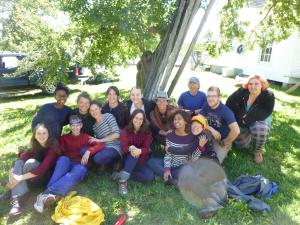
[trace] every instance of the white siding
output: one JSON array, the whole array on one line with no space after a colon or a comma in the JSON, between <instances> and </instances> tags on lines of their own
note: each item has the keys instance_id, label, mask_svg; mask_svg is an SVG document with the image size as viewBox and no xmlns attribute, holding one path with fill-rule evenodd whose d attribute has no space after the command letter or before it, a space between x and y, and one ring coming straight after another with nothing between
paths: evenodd
<instances>
[{"instance_id":1,"label":"white siding","mask_svg":"<svg viewBox=\"0 0 300 225\"><path fill-rule=\"evenodd\" d=\"M300 33L298 33L293 36L293 37L292 50L293 48L292 55L292 61L291 70L290 72L292 76L299 77L300 79Z\"/></svg>"},{"instance_id":2,"label":"white siding","mask_svg":"<svg viewBox=\"0 0 300 225\"><path fill-rule=\"evenodd\" d=\"M279 43L273 43L271 58L270 62L261 62L260 59L261 53L261 49L258 48L252 51L247 51L239 54L234 51L225 54L216 59L208 58L210 59L206 61L211 65L218 65L227 67L231 67L243 69L243 73L248 75L257 73L264 75L268 79L280 82L287 83L289 82L289 76L292 74L300 74L300 37L299 33L295 32L286 40L282 41Z\"/></svg>"}]
</instances>

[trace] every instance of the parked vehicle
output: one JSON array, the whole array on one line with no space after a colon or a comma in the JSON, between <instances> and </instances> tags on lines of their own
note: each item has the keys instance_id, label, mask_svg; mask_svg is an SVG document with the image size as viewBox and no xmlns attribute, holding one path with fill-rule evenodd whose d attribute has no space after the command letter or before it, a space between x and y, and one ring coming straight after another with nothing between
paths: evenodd
<instances>
[{"instance_id":1,"label":"parked vehicle","mask_svg":"<svg viewBox=\"0 0 300 225\"><path fill-rule=\"evenodd\" d=\"M49 94L53 94L55 89L55 85L47 85L39 86L39 80L44 76L44 72L28 71L22 74L18 74L14 77L13 75L17 70L20 61L27 57L25 53L0 52L0 89L2 90L6 89L7 90L16 90L33 87L40 87L44 93ZM74 63L73 65L69 67L68 76L69 80L77 80L82 72L81 68L77 67L78 63Z\"/></svg>"}]
</instances>

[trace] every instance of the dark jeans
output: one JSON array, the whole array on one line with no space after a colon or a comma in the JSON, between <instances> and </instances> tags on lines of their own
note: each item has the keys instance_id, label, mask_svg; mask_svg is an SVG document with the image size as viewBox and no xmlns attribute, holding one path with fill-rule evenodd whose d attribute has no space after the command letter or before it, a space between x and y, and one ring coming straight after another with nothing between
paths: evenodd
<instances>
[{"instance_id":1,"label":"dark jeans","mask_svg":"<svg viewBox=\"0 0 300 225\"><path fill-rule=\"evenodd\" d=\"M124 171L130 174L130 178L136 181L143 182L149 182L153 180L154 178L154 174L152 170L146 164L141 165L138 163L139 159L134 157L129 153L125 158L125 161L123 171Z\"/></svg>"},{"instance_id":2,"label":"dark jeans","mask_svg":"<svg viewBox=\"0 0 300 225\"><path fill-rule=\"evenodd\" d=\"M97 153L93 156L93 160L96 164L105 165L112 163L116 161L121 158L121 157L117 150L111 147L105 147L103 150Z\"/></svg>"},{"instance_id":3,"label":"dark jeans","mask_svg":"<svg viewBox=\"0 0 300 225\"><path fill-rule=\"evenodd\" d=\"M164 160L161 158L150 158L147 164L152 171L156 174L161 177L163 177L164 171ZM172 177L177 179L181 168L182 168L183 165L180 166L171 168L171 173Z\"/></svg>"},{"instance_id":4,"label":"dark jeans","mask_svg":"<svg viewBox=\"0 0 300 225\"><path fill-rule=\"evenodd\" d=\"M87 168L79 163L77 162L72 162L69 158L65 156L60 156L62 157L59 157L56 163L55 169L51 178L47 186L47 190L43 193L51 193L59 195L66 196L70 189L84 179L87 174Z\"/></svg>"}]
</instances>

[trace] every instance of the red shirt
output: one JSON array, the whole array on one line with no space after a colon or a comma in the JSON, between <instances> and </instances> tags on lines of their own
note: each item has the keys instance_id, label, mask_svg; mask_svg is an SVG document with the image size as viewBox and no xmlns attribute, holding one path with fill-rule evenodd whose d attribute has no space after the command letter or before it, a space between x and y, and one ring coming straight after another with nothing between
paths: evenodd
<instances>
[{"instance_id":1,"label":"red shirt","mask_svg":"<svg viewBox=\"0 0 300 225\"><path fill-rule=\"evenodd\" d=\"M83 133L79 133L81 134L77 136L75 136L71 133L64 135L59 138L59 143L60 145L63 149L63 154L71 159L72 161L79 162L81 161L82 156L80 153L81 148L86 147L88 147L89 152L90 150L91 155L93 155L100 151L104 148L104 144L99 142L97 142L89 143L90 138L92 137L87 134Z\"/></svg>"},{"instance_id":2,"label":"red shirt","mask_svg":"<svg viewBox=\"0 0 300 225\"><path fill-rule=\"evenodd\" d=\"M53 149L49 147L45 150L46 152L45 156L43 160L38 167L31 170L30 173L31 173L38 176L42 176L49 170L53 167L59 154ZM24 152L20 154L20 159L25 161L31 158L32 157L32 153L28 152Z\"/></svg>"},{"instance_id":3,"label":"red shirt","mask_svg":"<svg viewBox=\"0 0 300 225\"><path fill-rule=\"evenodd\" d=\"M151 132L143 133L137 132L139 133L130 132L125 129L121 131L120 137L121 149L125 155L129 154L129 146L133 145L138 148L140 148L142 152L141 153L139 160L139 164L144 164L147 160L150 154L151 150L150 151L150 146L153 140Z\"/></svg>"}]
</instances>

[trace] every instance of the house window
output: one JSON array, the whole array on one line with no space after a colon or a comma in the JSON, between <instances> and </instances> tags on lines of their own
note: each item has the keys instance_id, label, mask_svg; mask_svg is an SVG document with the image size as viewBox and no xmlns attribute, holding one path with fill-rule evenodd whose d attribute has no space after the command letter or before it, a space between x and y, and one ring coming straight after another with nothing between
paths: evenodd
<instances>
[{"instance_id":1,"label":"house window","mask_svg":"<svg viewBox=\"0 0 300 225\"><path fill-rule=\"evenodd\" d=\"M262 49L260 60L260 61L265 62L270 62L272 51L272 44L271 44L266 47L267 48Z\"/></svg>"}]
</instances>

